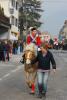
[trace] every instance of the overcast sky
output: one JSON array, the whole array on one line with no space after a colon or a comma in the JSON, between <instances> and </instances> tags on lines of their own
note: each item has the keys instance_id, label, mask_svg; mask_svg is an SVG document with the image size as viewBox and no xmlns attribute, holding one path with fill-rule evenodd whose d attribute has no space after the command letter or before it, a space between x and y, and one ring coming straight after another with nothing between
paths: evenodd
<instances>
[{"instance_id":1,"label":"overcast sky","mask_svg":"<svg viewBox=\"0 0 67 100\"><path fill-rule=\"evenodd\" d=\"M40 28L41 31L47 31L51 33L52 34L57 35L58 34L61 27L63 26L65 19L67 19L67 0L42 0L42 8L44 11L42 14L41 20L43 23L41 27Z\"/></svg>"}]
</instances>

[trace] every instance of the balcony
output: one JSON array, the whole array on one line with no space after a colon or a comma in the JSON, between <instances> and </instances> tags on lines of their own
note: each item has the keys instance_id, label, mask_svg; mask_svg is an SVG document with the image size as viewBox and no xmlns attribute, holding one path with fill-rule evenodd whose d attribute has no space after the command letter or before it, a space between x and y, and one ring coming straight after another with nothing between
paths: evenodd
<instances>
[{"instance_id":1,"label":"balcony","mask_svg":"<svg viewBox=\"0 0 67 100\"><path fill-rule=\"evenodd\" d=\"M9 10L10 14L14 14L14 8L12 7L13 8L9 8Z\"/></svg>"},{"instance_id":2,"label":"balcony","mask_svg":"<svg viewBox=\"0 0 67 100\"><path fill-rule=\"evenodd\" d=\"M0 15L0 25L6 27L10 27L10 22L9 18L1 14Z\"/></svg>"}]
</instances>

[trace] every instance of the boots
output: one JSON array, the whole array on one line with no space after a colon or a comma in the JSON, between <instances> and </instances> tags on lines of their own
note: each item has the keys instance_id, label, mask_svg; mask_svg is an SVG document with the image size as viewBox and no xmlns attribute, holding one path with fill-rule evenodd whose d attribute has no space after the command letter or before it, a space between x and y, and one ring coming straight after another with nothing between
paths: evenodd
<instances>
[{"instance_id":1,"label":"boots","mask_svg":"<svg viewBox=\"0 0 67 100\"><path fill-rule=\"evenodd\" d=\"M30 94L35 94L35 87L34 82L32 85Z\"/></svg>"}]
</instances>

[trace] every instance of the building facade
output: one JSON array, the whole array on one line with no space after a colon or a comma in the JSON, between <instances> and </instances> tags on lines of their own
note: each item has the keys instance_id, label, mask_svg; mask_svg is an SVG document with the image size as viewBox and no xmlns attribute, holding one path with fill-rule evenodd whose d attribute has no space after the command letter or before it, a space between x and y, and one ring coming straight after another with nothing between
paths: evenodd
<instances>
[{"instance_id":1,"label":"building facade","mask_svg":"<svg viewBox=\"0 0 67 100\"><path fill-rule=\"evenodd\" d=\"M66 39L67 39L67 20L65 20L64 24L60 30L59 35L59 40L62 41Z\"/></svg>"},{"instance_id":2,"label":"building facade","mask_svg":"<svg viewBox=\"0 0 67 100\"><path fill-rule=\"evenodd\" d=\"M11 27L10 22L8 17L4 16L3 10L4 9L0 7L0 40L4 40L9 38L9 31Z\"/></svg>"},{"instance_id":3,"label":"building facade","mask_svg":"<svg viewBox=\"0 0 67 100\"><path fill-rule=\"evenodd\" d=\"M4 7L4 15L8 17L9 17L11 26L11 28L9 32L9 39L12 40L18 40L19 32L18 26L19 22L19 0L0 0L0 4L3 9Z\"/></svg>"}]
</instances>

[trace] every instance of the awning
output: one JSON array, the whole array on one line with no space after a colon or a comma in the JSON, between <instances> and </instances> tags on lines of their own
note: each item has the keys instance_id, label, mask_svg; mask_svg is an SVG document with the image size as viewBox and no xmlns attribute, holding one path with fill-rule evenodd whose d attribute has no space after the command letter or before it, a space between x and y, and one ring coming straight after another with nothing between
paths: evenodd
<instances>
[{"instance_id":1,"label":"awning","mask_svg":"<svg viewBox=\"0 0 67 100\"><path fill-rule=\"evenodd\" d=\"M4 23L3 24L0 20L0 27L6 28L10 28L10 27L9 23L8 25Z\"/></svg>"},{"instance_id":2,"label":"awning","mask_svg":"<svg viewBox=\"0 0 67 100\"><path fill-rule=\"evenodd\" d=\"M2 34L6 32L10 29L11 26L9 22L9 18L5 17L4 15L0 15L0 34Z\"/></svg>"},{"instance_id":3,"label":"awning","mask_svg":"<svg viewBox=\"0 0 67 100\"><path fill-rule=\"evenodd\" d=\"M2 26L6 28L10 28L11 25L10 24L9 18L3 15L0 15L0 26Z\"/></svg>"},{"instance_id":4,"label":"awning","mask_svg":"<svg viewBox=\"0 0 67 100\"><path fill-rule=\"evenodd\" d=\"M6 32L8 32L8 29L10 28L5 27L0 24L0 35Z\"/></svg>"}]
</instances>

